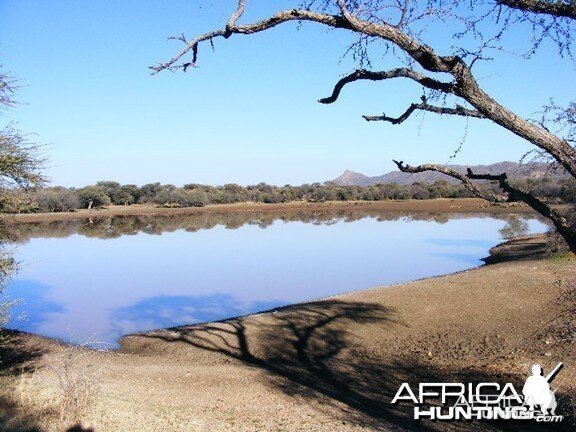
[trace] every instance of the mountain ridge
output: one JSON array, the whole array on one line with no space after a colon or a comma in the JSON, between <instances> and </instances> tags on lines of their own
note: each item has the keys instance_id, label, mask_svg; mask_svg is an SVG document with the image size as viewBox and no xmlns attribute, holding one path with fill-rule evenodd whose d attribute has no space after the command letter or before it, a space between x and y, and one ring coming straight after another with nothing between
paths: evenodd
<instances>
[{"instance_id":1,"label":"mountain ridge","mask_svg":"<svg viewBox=\"0 0 576 432\"><path fill-rule=\"evenodd\" d=\"M505 161L487 165L445 165L465 175L467 169L471 168L474 173L495 175L506 173L509 178L516 179L520 178L541 179L546 177L553 178L566 178L567 174L564 170L551 168L549 164L542 162L519 163L515 162ZM412 184L416 182L429 183L433 183L438 180L442 179L452 183L457 183L460 181L453 178L434 171L428 171L414 174L404 173L398 170L389 172L379 176L367 176L361 173L346 169L340 176L330 181L330 183L340 186L370 186L378 184L395 183L399 185L405 185Z\"/></svg>"}]
</instances>

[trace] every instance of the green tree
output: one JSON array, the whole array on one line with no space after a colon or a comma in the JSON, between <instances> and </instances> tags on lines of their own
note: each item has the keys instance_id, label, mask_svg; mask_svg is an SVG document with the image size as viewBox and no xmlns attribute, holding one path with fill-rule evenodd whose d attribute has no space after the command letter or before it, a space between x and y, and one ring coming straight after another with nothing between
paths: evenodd
<instances>
[{"instance_id":1,"label":"green tree","mask_svg":"<svg viewBox=\"0 0 576 432\"><path fill-rule=\"evenodd\" d=\"M82 188L77 191L77 195L80 207L85 208L93 208L105 206L110 205L111 201L108 195L107 195L102 187L95 185L97 186L89 186Z\"/></svg>"},{"instance_id":2,"label":"green tree","mask_svg":"<svg viewBox=\"0 0 576 432\"><path fill-rule=\"evenodd\" d=\"M124 185L115 189L111 193L110 198L113 204L120 205L130 205L135 203L136 201L131 188L126 188Z\"/></svg>"},{"instance_id":3,"label":"green tree","mask_svg":"<svg viewBox=\"0 0 576 432\"><path fill-rule=\"evenodd\" d=\"M138 202L140 198L142 195L141 189L137 186L133 184L128 184L130 185L122 185L120 189L128 193L132 196L132 200L134 203Z\"/></svg>"},{"instance_id":4,"label":"green tree","mask_svg":"<svg viewBox=\"0 0 576 432\"><path fill-rule=\"evenodd\" d=\"M112 181L100 181L95 185L98 186L111 200L113 199L113 195L120 189L120 185L118 182Z\"/></svg>"},{"instance_id":5,"label":"green tree","mask_svg":"<svg viewBox=\"0 0 576 432\"><path fill-rule=\"evenodd\" d=\"M144 185L140 188L140 196L139 201L146 203L150 203L154 202L155 196L163 189L161 183L155 182L157 183L151 183Z\"/></svg>"}]
</instances>

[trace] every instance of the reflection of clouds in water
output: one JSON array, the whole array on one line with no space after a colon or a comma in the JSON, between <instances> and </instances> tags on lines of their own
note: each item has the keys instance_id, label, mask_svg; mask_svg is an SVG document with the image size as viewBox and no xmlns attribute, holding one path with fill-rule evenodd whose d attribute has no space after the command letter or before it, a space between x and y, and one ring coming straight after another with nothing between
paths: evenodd
<instances>
[{"instance_id":1,"label":"reflection of clouds in water","mask_svg":"<svg viewBox=\"0 0 576 432\"><path fill-rule=\"evenodd\" d=\"M493 246L494 242L493 240L473 239L426 239L425 242L438 246L445 247L478 247L485 248Z\"/></svg>"},{"instance_id":2,"label":"reflection of clouds in water","mask_svg":"<svg viewBox=\"0 0 576 432\"><path fill-rule=\"evenodd\" d=\"M445 239L437 238L435 239L426 239L424 242L438 247L439 249L435 252L431 252L430 255L447 259L455 262L464 263L469 266L476 266L482 263L481 259L487 254L489 249L494 245L494 240L478 239Z\"/></svg>"},{"instance_id":3,"label":"reflection of clouds in water","mask_svg":"<svg viewBox=\"0 0 576 432\"><path fill-rule=\"evenodd\" d=\"M468 253L453 253L445 252L447 253L440 252L442 253L435 253L432 255L439 257L445 258L454 261L462 262L472 266L476 266L482 264L481 257L478 256L478 254Z\"/></svg>"},{"instance_id":4,"label":"reflection of clouds in water","mask_svg":"<svg viewBox=\"0 0 576 432\"><path fill-rule=\"evenodd\" d=\"M108 342L113 343L123 335L155 329L173 327L190 324L222 320L223 319L271 309L286 304L281 301L249 301L226 294L214 294L205 296L177 296L161 295L144 299L132 305L115 309L110 315L112 329L106 338Z\"/></svg>"},{"instance_id":5,"label":"reflection of clouds in water","mask_svg":"<svg viewBox=\"0 0 576 432\"><path fill-rule=\"evenodd\" d=\"M48 321L56 314L64 313L65 309L60 305L48 299L47 294L53 287L33 280L22 279L11 282L6 289L6 294L12 299L18 301L10 310L10 319L6 327L9 328L16 328L23 331L32 332L38 332L44 322Z\"/></svg>"}]
</instances>

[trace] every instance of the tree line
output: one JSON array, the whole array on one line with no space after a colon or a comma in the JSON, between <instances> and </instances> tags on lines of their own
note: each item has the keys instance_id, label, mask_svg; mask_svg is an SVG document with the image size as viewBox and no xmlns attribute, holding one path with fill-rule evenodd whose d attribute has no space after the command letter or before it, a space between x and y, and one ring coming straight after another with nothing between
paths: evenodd
<instances>
[{"instance_id":1,"label":"tree line","mask_svg":"<svg viewBox=\"0 0 576 432\"><path fill-rule=\"evenodd\" d=\"M407 185L401 185L394 183L369 186L340 186L330 182L307 184L296 186L277 186L261 183L255 185L243 186L232 183L219 186L213 186L197 184L187 184L181 187L169 184L151 183L140 186L132 184L123 185L114 181L100 181L95 184L79 188L47 187L30 190L14 189L5 191L9 198L2 201L2 211L6 213L64 212L85 208L100 208L112 205L123 205L146 204L161 207L201 207L206 205L244 203L261 203L266 204L296 202L359 201L369 201L450 198L466 198L474 195L462 184L438 180L431 184L418 182ZM514 180L515 184L552 204L576 203L576 181L572 178L565 179L545 178ZM495 192L499 186L496 182L485 182L478 186L487 192Z\"/></svg>"}]
</instances>

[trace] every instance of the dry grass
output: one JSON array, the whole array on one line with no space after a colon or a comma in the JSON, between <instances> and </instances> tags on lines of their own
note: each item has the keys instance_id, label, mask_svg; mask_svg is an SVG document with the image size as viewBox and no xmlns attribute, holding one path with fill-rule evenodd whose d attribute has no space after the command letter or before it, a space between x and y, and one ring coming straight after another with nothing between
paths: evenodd
<instances>
[{"instance_id":1,"label":"dry grass","mask_svg":"<svg viewBox=\"0 0 576 432\"><path fill-rule=\"evenodd\" d=\"M30 408L30 413L37 413L38 421L45 425L50 425L47 431L56 430L62 431L73 426L93 427L102 424L103 416L97 411L97 402L100 390L99 380L104 367L100 360L98 368L94 366L93 359L98 355L97 351L87 349L81 346L67 346L61 345L46 359L48 366L40 370L21 374L17 382L16 389L17 401L19 405Z\"/></svg>"},{"instance_id":2,"label":"dry grass","mask_svg":"<svg viewBox=\"0 0 576 432\"><path fill-rule=\"evenodd\" d=\"M181 407L172 404L161 406L155 405L151 400L149 405L137 400L118 399L116 395L107 394L102 391L100 381L106 381L106 365L101 352L78 346L59 345L56 350L45 358L47 366L28 373L22 373L15 381L14 392L20 418L8 424L7 431L14 432L43 431L41 432L106 431L124 432L140 430L154 432L184 432L205 430L200 422L188 416ZM115 408L111 413L110 406Z\"/></svg>"}]
</instances>

